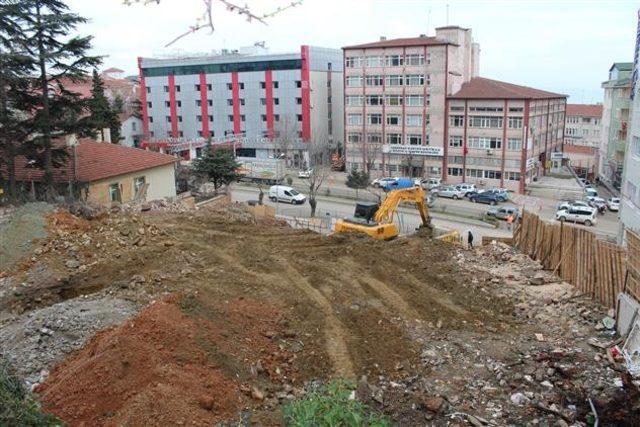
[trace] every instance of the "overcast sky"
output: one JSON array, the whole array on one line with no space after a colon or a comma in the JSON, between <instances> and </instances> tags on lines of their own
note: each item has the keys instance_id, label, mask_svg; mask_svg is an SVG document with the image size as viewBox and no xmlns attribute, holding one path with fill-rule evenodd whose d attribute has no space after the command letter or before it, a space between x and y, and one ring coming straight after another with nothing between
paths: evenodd
<instances>
[{"instance_id":1,"label":"overcast sky","mask_svg":"<svg viewBox=\"0 0 640 427\"><path fill-rule=\"evenodd\" d=\"M82 33L94 35L94 53L106 56L103 66L123 68L129 75L137 73L136 58L180 50L184 52L208 52L213 49L247 47L263 40L272 52L298 51L301 44L339 48L346 45L375 41L381 36L389 38L417 36L423 32L433 36L435 27L449 24L472 28L474 39L481 45L480 72L481 76L568 94L572 103L593 103L602 101L601 81L606 80L608 69L614 61L633 61L639 1L551 0L526 1L518 0L305 0L303 4L271 18L266 26L256 22L250 24L243 18L225 11L223 6L216 4L214 11L215 32L188 36L166 50L163 46L194 23L202 11L202 0L161 0L160 4L124 6L122 0L67 0L72 10L89 19L90 23L80 28ZM247 4L257 15L288 4L288 0L237 0L241 4Z\"/></svg>"}]
</instances>

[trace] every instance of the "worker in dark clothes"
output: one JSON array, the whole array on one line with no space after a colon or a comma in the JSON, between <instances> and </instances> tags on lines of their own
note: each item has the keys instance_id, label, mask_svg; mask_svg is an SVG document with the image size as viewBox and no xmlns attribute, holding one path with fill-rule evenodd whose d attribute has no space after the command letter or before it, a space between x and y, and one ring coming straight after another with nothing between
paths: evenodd
<instances>
[{"instance_id":1,"label":"worker in dark clothes","mask_svg":"<svg viewBox=\"0 0 640 427\"><path fill-rule=\"evenodd\" d=\"M467 236L468 247L470 250L473 246L473 235L471 231L472 230L469 230Z\"/></svg>"}]
</instances>

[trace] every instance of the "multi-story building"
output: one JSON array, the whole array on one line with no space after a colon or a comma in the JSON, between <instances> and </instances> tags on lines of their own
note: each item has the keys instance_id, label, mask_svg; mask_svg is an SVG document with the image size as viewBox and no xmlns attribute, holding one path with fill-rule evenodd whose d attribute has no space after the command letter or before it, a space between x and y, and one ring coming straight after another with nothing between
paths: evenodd
<instances>
[{"instance_id":1,"label":"multi-story building","mask_svg":"<svg viewBox=\"0 0 640 427\"><path fill-rule=\"evenodd\" d=\"M598 156L599 172L600 181L617 189L620 188L627 137L627 132L629 116L631 77L633 63L628 62L613 64L609 71L609 80L601 84L604 90L602 125L602 138Z\"/></svg>"},{"instance_id":2,"label":"multi-story building","mask_svg":"<svg viewBox=\"0 0 640 427\"><path fill-rule=\"evenodd\" d=\"M592 180L597 176L598 167L597 163L598 157L598 151L601 140L601 124L603 107L602 104L567 104L566 112L564 146L563 150L566 158L568 158L571 165L579 176Z\"/></svg>"},{"instance_id":3,"label":"multi-story building","mask_svg":"<svg viewBox=\"0 0 640 427\"><path fill-rule=\"evenodd\" d=\"M479 45L474 43L470 29L451 26L436 29L435 37L425 36L389 40L382 38L376 42L344 47L345 111L345 137L347 169L365 169L373 176L386 175L441 176L446 127L445 106L446 96L456 91L478 73Z\"/></svg>"},{"instance_id":4,"label":"multi-story building","mask_svg":"<svg viewBox=\"0 0 640 427\"><path fill-rule=\"evenodd\" d=\"M327 140L337 145L342 142L343 130L342 99L343 95L342 58L340 50L305 46L295 53L273 54L254 51L249 54L235 51L216 56L180 58L139 58L139 67L143 116L143 133L148 144L173 146L186 160L196 156L206 140L223 141L232 138L236 141L236 151L239 156L265 158L286 151L291 161L300 165L304 162L305 142L317 139Z\"/></svg>"},{"instance_id":5,"label":"multi-story building","mask_svg":"<svg viewBox=\"0 0 640 427\"><path fill-rule=\"evenodd\" d=\"M444 149L442 178L449 183L471 182L483 187L501 187L524 193L527 184L537 177L546 173L552 166L552 162L561 162L564 131L566 95L558 94L484 78L476 77L463 85L459 91L448 98L445 118L448 124L445 135L447 142Z\"/></svg>"}]
</instances>

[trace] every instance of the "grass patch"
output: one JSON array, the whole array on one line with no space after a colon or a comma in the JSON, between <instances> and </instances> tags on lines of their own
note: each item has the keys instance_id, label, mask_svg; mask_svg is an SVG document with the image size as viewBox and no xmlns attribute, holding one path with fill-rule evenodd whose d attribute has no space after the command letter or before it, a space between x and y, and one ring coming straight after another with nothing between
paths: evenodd
<instances>
[{"instance_id":1,"label":"grass patch","mask_svg":"<svg viewBox=\"0 0 640 427\"><path fill-rule=\"evenodd\" d=\"M383 416L373 411L366 405L352 397L356 386L345 380L336 380L301 399L288 404L284 409L284 425L292 427L330 427L358 427L362 426L377 427L385 427L391 425L390 421Z\"/></svg>"},{"instance_id":2,"label":"grass patch","mask_svg":"<svg viewBox=\"0 0 640 427\"><path fill-rule=\"evenodd\" d=\"M0 357L0 426L63 426L62 422L52 415L43 413L38 403L25 389L21 381L17 376L9 364L4 358Z\"/></svg>"}]
</instances>

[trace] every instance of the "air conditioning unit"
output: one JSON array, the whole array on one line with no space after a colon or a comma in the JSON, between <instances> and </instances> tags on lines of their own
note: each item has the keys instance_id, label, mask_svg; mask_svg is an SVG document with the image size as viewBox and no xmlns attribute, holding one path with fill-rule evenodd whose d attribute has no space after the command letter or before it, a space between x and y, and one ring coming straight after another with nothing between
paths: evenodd
<instances>
[{"instance_id":1,"label":"air conditioning unit","mask_svg":"<svg viewBox=\"0 0 640 427\"><path fill-rule=\"evenodd\" d=\"M489 149L487 149L486 154L490 156L493 155L493 150Z\"/></svg>"}]
</instances>

